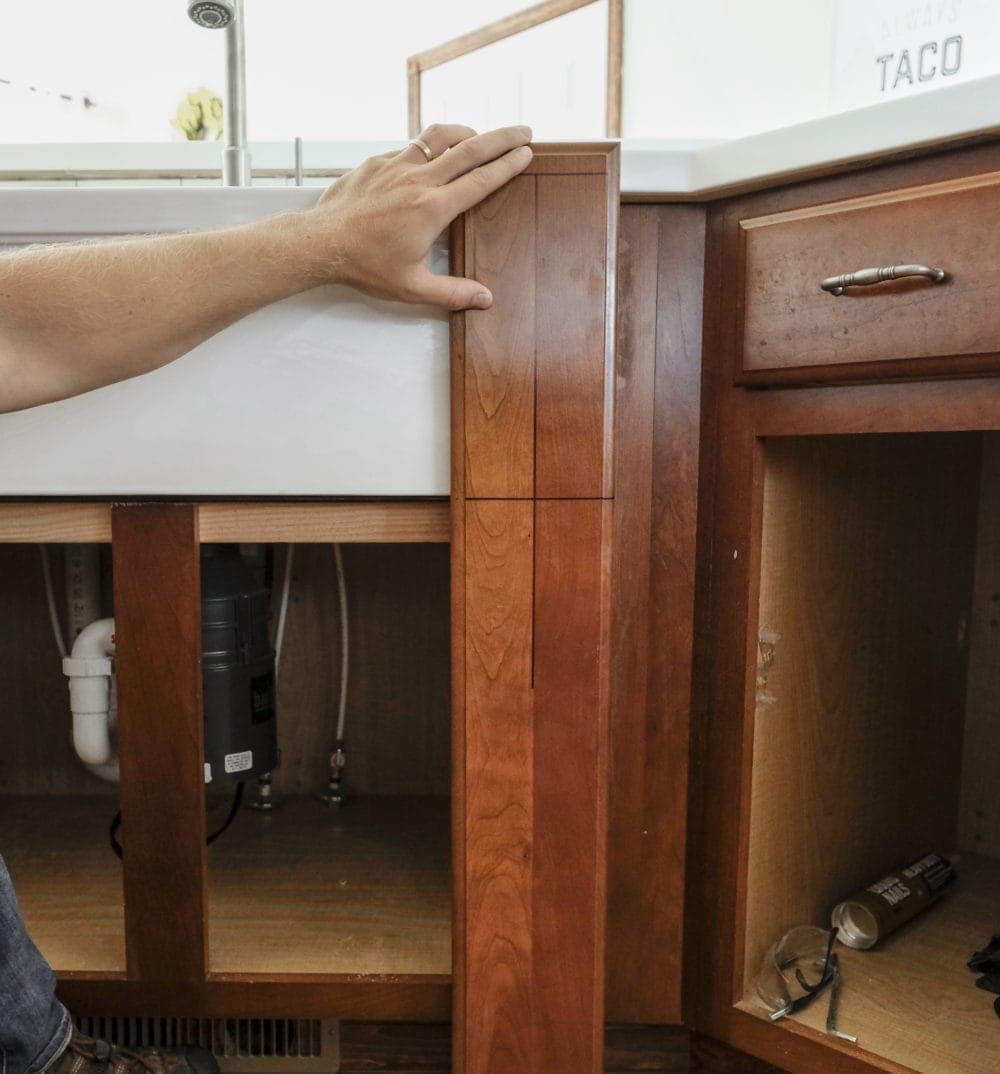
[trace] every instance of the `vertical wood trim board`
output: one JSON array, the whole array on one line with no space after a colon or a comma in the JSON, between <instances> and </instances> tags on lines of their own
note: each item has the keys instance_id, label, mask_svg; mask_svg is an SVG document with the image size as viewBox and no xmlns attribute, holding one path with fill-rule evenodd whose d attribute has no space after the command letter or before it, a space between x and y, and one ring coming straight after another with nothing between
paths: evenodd
<instances>
[{"instance_id":1,"label":"vertical wood trim board","mask_svg":"<svg viewBox=\"0 0 1000 1074\"><path fill-rule=\"evenodd\" d=\"M534 978L535 1004L539 1025L535 1060L539 1074L549 1071L569 1072L603 1068L607 860L608 716L609 712L610 542L612 500L548 501L536 502L534 713L534 827L533 928L536 958Z\"/></svg>"},{"instance_id":2,"label":"vertical wood trim board","mask_svg":"<svg viewBox=\"0 0 1000 1074\"><path fill-rule=\"evenodd\" d=\"M496 299L491 309L463 316L467 338L464 393L464 433L452 450L464 449L467 495L479 498L529 498L534 495L535 395L536 177L518 177L466 216L465 257L483 282L488 278Z\"/></svg>"},{"instance_id":3,"label":"vertical wood trim board","mask_svg":"<svg viewBox=\"0 0 1000 1074\"><path fill-rule=\"evenodd\" d=\"M466 1045L469 1073L515 1074L535 1070L537 1012L533 994L533 794L532 603L534 522L531 502L494 501L468 503L466 517L466 820L465 873L467 929L464 957L467 1002Z\"/></svg>"},{"instance_id":4,"label":"vertical wood trim board","mask_svg":"<svg viewBox=\"0 0 1000 1074\"><path fill-rule=\"evenodd\" d=\"M607 827L611 520L609 366L614 349L607 344L608 288L613 286L614 216L607 207L617 195L617 148L586 146L580 153L604 155L604 172L581 177L573 153L538 153L538 174L522 176L466 216L452 270L478 279L494 291L493 310L459 315L453 325L453 469L452 516L455 802L454 1069L461 1074L598 1074L603 1064Z\"/></svg>"},{"instance_id":5,"label":"vertical wood trim board","mask_svg":"<svg viewBox=\"0 0 1000 1074\"><path fill-rule=\"evenodd\" d=\"M125 855L124 886L127 973L132 981L203 982L206 968L205 828L201 645L200 557L196 505L148 504L116 505L112 511L112 534L121 770L122 841Z\"/></svg>"},{"instance_id":6,"label":"vertical wood trim board","mask_svg":"<svg viewBox=\"0 0 1000 1074\"><path fill-rule=\"evenodd\" d=\"M623 207L618 288L619 299L615 431L615 507L612 708L612 762L609 864L608 1021L666 1024L681 1022L687 794L687 751L691 690L698 474L705 211L702 207L674 205Z\"/></svg>"},{"instance_id":7,"label":"vertical wood trim board","mask_svg":"<svg viewBox=\"0 0 1000 1074\"><path fill-rule=\"evenodd\" d=\"M535 495L541 498L598 498L612 495L611 474L605 470L612 456L610 448L611 424L604 402L613 397L611 379L613 347L607 337L608 246L609 218L606 175L548 175L537 177L537 251L536 316L537 322ZM568 287L577 292L576 301L568 304L563 297Z\"/></svg>"}]
</instances>

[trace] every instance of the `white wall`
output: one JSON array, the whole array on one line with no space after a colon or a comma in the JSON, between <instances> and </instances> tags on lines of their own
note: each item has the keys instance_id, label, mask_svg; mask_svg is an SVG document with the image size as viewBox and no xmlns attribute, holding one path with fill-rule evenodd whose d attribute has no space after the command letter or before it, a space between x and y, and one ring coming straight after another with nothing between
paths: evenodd
<instances>
[{"instance_id":1,"label":"white wall","mask_svg":"<svg viewBox=\"0 0 1000 1074\"><path fill-rule=\"evenodd\" d=\"M833 0L699 0L695 3L669 0L626 0L624 138L730 138L788 125L825 114L828 110Z\"/></svg>"},{"instance_id":2,"label":"white wall","mask_svg":"<svg viewBox=\"0 0 1000 1074\"><path fill-rule=\"evenodd\" d=\"M725 139L785 126L879 98L830 90L837 12L864 13L879 48L956 26L987 26L967 49L969 74L1000 71L1000 17L991 31L987 13L1000 11L1000 0L672 0L626 0L624 135L630 139ZM185 0L47 0L43 3L0 3L0 79L14 80L21 88L0 85L0 143L172 139L169 121L184 93L203 84L221 92L223 81L222 35L194 27L185 16ZM528 0L247 0L249 138L277 141L299 136L315 141L401 139L406 137L406 57L530 5ZM539 118L540 134L569 137L592 133L596 102L603 98L604 66L591 41L606 4L563 18L579 28L580 49L570 48L559 29L529 31L538 37L494 45L491 52L427 74L425 118L434 111L478 124ZM86 112L77 104L24 90L27 82L75 97L88 93L99 106ZM856 70L871 75L873 58L854 40ZM528 64L529 70L510 78L507 65ZM543 105L532 104L532 94L551 92Z\"/></svg>"},{"instance_id":3,"label":"white wall","mask_svg":"<svg viewBox=\"0 0 1000 1074\"><path fill-rule=\"evenodd\" d=\"M538 140L601 139L606 133L607 0L602 0L423 73L421 88L422 117L462 123L481 129L511 124L531 124Z\"/></svg>"}]
</instances>

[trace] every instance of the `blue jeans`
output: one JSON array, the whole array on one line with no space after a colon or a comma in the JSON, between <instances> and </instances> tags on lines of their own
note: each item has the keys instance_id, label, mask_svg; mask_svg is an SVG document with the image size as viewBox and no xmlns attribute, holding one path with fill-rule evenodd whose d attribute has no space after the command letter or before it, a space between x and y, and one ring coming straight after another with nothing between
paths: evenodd
<instances>
[{"instance_id":1,"label":"blue jeans","mask_svg":"<svg viewBox=\"0 0 1000 1074\"><path fill-rule=\"evenodd\" d=\"M70 1016L55 995L55 979L51 970L28 935L5 863L0 856L0 1074L39 1074L60 1055L69 1039L71 1028Z\"/></svg>"}]
</instances>

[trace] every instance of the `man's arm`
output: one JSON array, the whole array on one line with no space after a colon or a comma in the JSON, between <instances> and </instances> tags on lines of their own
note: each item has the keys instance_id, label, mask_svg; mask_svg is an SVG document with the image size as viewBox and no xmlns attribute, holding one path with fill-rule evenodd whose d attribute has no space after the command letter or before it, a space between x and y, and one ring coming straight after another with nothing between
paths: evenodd
<instances>
[{"instance_id":1,"label":"man's arm","mask_svg":"<svg viewBox=\"0 0 1000 1074\"><path fill-rule=\"evenodd\" d=\"M476 281L432 275L424 261L432 243L454 218L522 171L531 160L529 128L506 128L481 135L461 126L434 126L421 134L435 158L429 162L418 146L372 158L331 186L313 209L224 230L71 246L36 247L0 257L0 412L21 409L94 389L162 366L257 308L316 286L340 282L379 297L455 309L488 307L493 297Z\"/></svg>"}]
</instances>

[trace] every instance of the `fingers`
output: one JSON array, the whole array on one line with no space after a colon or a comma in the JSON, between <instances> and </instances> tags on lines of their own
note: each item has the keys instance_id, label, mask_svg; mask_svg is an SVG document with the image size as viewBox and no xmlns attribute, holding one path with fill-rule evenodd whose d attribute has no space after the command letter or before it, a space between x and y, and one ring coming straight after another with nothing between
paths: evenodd
<instances>
[{"instance_id":1,"label":"fingers","mask_svg":"<svg viewBox=\"0 0 1000 1074\"><path fill-rule=\"evenodd\" d=\"M533 154L529 146L524 145L507 152L502 156L470 171L440 189L449 220L477 204L524 170L532 160Z\"/></svg>"},{"instance_id":2,"label":"fingers","mask_svg":"<svg viewBox=\"0 0 1000 1074\"><path fill-rule=\"evenodd\" d=\"M511 126L464 138L448 151L436 158L427 168L427 178L443 185L476 168L530 142L532 137L531 127Z\"/></svg>"},{"instance_id":3,"label":"fingers","mask_svg":"<svg viewBox=\"0 0 1000 1074\"><path fill-rule=\"evenodd\" d=\"M422 131L419 137L430 149L432 160L438 158L453 146L476 135L476 131L469 127L457 124L434 124ZM397 154L398 159L408 163L427 164L429 160L419 146L411 144Z\"/></svg>"},{"instance_id":4,"label":"fingers","mask_svg":"<svg viewBox=\"0 0 1000 1074\"><path fill-rule=\"evenodd\" d=\"M492 305L492 295L483 285L474 280L458 277L436 275L423 266L412 282L413 301L428 304L448 310L485 309Z\"/></svg>"}]
</instances>

